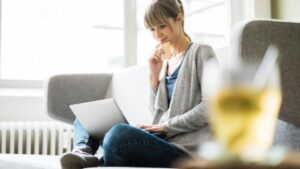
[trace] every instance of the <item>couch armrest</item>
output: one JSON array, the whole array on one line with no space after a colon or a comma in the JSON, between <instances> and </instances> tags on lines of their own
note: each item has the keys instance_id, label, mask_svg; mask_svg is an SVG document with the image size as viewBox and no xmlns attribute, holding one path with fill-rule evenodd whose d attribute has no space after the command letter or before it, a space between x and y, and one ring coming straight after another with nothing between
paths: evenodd
<instances>
[{"instance_id":1,"label":"couch armrest","mask_svg":"<svg viewBox=\"0 0 300 169\"><path fill-rule=\"evenodd\" d=\"M267 48L271 44L276 45L279 49L280 53L278 61L279 62L281 79L282 95L282 104L279 119L294 125L300 126L300 112L299 114L300 107L299 100L300 92L299 88L300 80L300 50L299 46L300 42L300 23L275 20L253 20L242 22L234 28L231 38L231 45L230 49L231 53L230 57L230 62L232 62L234 58L241 56L244 61L252 62L255 61L261 61Z\"/></svg>"},{"instance_id":2,"label":"couch armrest","mask_svg":"<svg viewBox=\"0 0 300 169\"><path fill-rule=\"evenodd\" d=\"M55 119L70 123L74 121L75 117L69 107L69 105L78 103L104 99L109 86L110 82L112 78L112 74L75 74L71 75L59 75L53 76L48 79L45 84L44 90L45 98L44 102L46 110L49 116Z\"/></svg>"}]
</instances>

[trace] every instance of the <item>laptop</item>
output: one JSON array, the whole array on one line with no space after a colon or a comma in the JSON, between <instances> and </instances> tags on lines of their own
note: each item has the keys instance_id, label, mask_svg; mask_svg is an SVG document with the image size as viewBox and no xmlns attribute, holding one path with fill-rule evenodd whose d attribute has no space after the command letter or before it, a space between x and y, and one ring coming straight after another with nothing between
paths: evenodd
<instances>
[{"instance_id":1,"label":"laptop","mask_svg":"<svg viewBox=\"0 0 300 169\"><path fill-rule=\"evenodd\" d=\"M128 122L124 116L118 105L114 99L110 97L110 99L99 100L95 101L76 104L70 105L70 107L76 117L80 122L82 126L86 129L89 134L94 137L99 139L103 138L106 132L113 126L120 123L128 123Z\"/></svg>"}]
</instances>

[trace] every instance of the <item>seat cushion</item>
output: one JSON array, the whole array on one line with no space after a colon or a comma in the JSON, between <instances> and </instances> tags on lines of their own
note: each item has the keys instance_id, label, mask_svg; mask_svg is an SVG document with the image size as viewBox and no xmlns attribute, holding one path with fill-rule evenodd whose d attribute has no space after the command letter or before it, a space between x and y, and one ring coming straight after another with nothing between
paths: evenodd
<instances>
[{"instance_id":1,"label":"seat cushion","mask_svg":"<svg viewBox=\"0 0 300 169\"><path fill-rule=\"evenodd\" d=\"M57 169L61 168L60 165L59 156L51 155L27 155L19 154L21 155L15 154L0 154L0 168L3 169L1 168L25 169L39 169L43 168L52 169Z\"/></svg>"},{"instance_id":2,"label":"seat cushion","mask_svg":"<svg viewBox=\"0 0 300 169\"><path fill-rule=\"evenodd\" d=\"M277 122L274 139L274 145L284 146L291 150L300 150L300 128L297 126L286 122L281 120L278 120Z\"/></svg>"},{"instance_id":3,"label":"seat cushion","mask_svg":"<svg viewBox=\"0 0 300 169\"><path fill-rule=\"evenodd\" d=\"M261 60L264 55L266 49L270 44L274 44L278 47L280 51L279 62L281 75L282 95L283 96L281 109L279 118L285 121L294 125L300 126L300 104L297 104L300 94L299 86L300 82L300 46L299 48L300 40L300 23L287 22L274 20L254 20L246 23L240 30L242 33L239 40L236 41L239 43L239 50L240 50L237 54L242 56L244 60L250 61L254 61Z\"/></svg>"}]
</instances>

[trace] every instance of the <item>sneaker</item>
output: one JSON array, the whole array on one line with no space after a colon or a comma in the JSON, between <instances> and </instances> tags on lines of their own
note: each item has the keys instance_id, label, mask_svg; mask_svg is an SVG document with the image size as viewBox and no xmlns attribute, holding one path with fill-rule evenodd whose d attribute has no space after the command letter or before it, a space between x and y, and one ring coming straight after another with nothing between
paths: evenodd
<instances>
[{"instance_id":1,"label":"sneaker","mask_svg":"<svg viewBox=\"0 0 300 169\"><path fill-rule=\"evenodd\" d=\"M78 169L90 167L95 167L99 166L100 162L98 158L92 154L90 153L92 152L90 148L88 147L80 147L76 148L71 152L66 153L61 156L60 160L62 169Z\"/></svg>"}]
</instances>

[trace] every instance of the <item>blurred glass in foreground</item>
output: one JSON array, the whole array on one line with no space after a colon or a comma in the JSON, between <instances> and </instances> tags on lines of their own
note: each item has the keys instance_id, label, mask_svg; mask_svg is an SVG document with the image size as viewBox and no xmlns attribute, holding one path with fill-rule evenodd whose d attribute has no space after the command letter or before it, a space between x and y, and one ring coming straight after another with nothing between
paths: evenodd
<instances>
[{"instance_id":1,"label":"blurred glass in foreground","mask_svg":"<svg viewBox=\"0 0 300 169\"><path fill-rule=\"evenodd\" d=\"M204 80L205 86L204 90L208 99L211 112L210 117L211 126L217 143L224 149L226 155L232 157L240 159L245 159L251 161L261 161L271 148L272 144L276 122L281 103L281 89L280 84L279 69L276 62L278 55L278 49L274 46L269 46L262 61L255 63L246 63L241 61L234 65L222 65L215 60L206 65L204 69Z\"/></svg>"}]
</instances>

